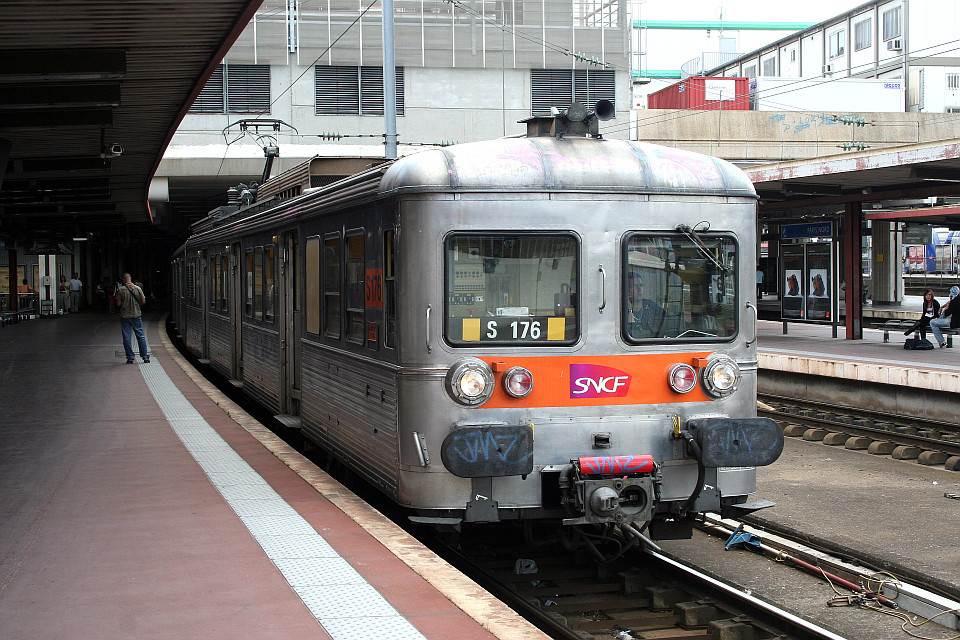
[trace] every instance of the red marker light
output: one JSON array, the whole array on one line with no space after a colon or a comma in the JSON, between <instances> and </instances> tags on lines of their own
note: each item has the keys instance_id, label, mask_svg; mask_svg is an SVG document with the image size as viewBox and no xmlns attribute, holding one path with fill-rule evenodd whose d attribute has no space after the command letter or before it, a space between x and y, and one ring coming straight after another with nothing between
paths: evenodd
<instances>
[{"instance_id":1,"label":"red marker light","mask_svg":"<svg viewBox=\"0 0 960 640\"><path fill-rule=\"evenodd\" d=\"M522 367L512 367L503 375L503 386L507 394L515 398L521 398L527 396L531 391L533 387L533 377L530 371Z\"/></svg>"},{"instance_id":2,"label":"red marker light","mask_svg":"<svg viewBox=\"0 0 960 640\"><path fill-rule=\"evenodd\" d=\"M686 393L692 390L696 386L697 378L696 372L691 366L682 363L678 363L671 368L668 377L668 381L671 388L678 393Z\"/></svg>"}]
</instances>

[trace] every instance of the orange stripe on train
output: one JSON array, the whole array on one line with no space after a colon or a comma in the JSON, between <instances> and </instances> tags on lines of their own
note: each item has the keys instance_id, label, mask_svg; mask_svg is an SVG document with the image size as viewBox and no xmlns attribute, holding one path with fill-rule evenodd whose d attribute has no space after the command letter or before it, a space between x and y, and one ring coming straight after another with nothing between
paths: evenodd
<instances>
[{"instance_id":1,"label":"orange stripe on train","mask_svg":"<svg viewBox=\"0 0 960 640\"><path fill-rule=\"evenodd\" d=\"M667 354L643 354L585 357L569 356L521 357L480 357L494 369L497 387L491 398L484 404L483 408L560 407L647 404L710 401L698 386L686 394L676 393L668 384L668 372L676 363L686 363L696 368L695 359L707 357L708 352ZM534 388L528 396L519 399L509 396L502 388L502 375L513 366L520 366L530 370L534 379Z\"/></svg>"}]
</instances>

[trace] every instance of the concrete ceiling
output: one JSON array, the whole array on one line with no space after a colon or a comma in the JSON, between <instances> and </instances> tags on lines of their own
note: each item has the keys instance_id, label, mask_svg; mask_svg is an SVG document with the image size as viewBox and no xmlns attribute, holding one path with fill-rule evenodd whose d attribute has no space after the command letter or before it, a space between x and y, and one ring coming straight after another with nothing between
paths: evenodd
<instances>
[{"instance_id":1,"label":"concrete ceiling","mask_svg":"<svg viewBox=\"0 0 960 640\"><path fill-rule=\"evenodd\" d=\"M62 0L5 0L0 3L0 167L6 168L0 179L0 235L18 238L64 239L79 233L158 233L146 200L149 184L170 139L203 84L252 17L262 0Z\"/></svg>"}]
</instances>

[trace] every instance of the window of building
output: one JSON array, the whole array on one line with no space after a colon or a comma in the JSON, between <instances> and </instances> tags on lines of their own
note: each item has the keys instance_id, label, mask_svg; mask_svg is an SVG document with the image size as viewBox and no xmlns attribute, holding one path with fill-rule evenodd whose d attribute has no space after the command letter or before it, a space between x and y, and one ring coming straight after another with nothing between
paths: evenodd
<instances>
[{"instance_id":1,"label":"window of building","mask_svg":"<svg viewBox=\"0 0 960 640\"><path fill-rule=\"evenodd\" d=\"M777 76L776 62L776 58L771 57L763 61L762 65L763 71L764 76Z\"/></svg>"},{"instance_id":2,"label":"window of building","mask_svg":"<svg viewBox=\"0 0 960 640\"><path fill-rule=\"evenodd\" d=\"M370 66L334 66L316 65L315 70L315 115L366 115L371 116L384 114L384 91L382 67ZM396 99L397 115L404 115L404 78L403 67L396 67Z\"/></svg>"},{"instance_id":3,"label":"window of building","mask_svg":"<svg viewBox=\"0 0 960 640\"><path fill-rule=\"evenodd\" d=\"M564 110L574 101L578 101L591 108L598 100L605 99L615 104L615 72L607 70L531 69L532 115L550 115L552 106Z\"/></svg>"},{"instance_id":4,"label":"window of building","mask_svg":"<svg viewBox=\"0 0 960 640\"><path fill-rule=\"evenodd\" d=\"M750 78L756 78L756 65L750 65L744 68L743 77Z\"/></svg>"},{"instance_id":5,"label":"window of building","mask_svg":"<svg viewBox=\"0 0 960 640\"><path fill-rule=\"evenodd\" d=\"M305 269L304 280L305 284L306 318L306 329L308 333L319 334L320 328L320 238L316 236L308 238L306 242Z\"/></svg>"},{"instance_id":6,"label":"window of building","mask_svg":"<svg viewBox=\"0 0 960 640\"><path fill-rule=\"evenodd\" d=\"M854 50L859 51L868 48L872 45L872 18L868 18L854 25Z\"/></svg>"},{"instance_id":7,"label":"window of building","mask_svg":"<svg viewBox=\"0 0 960 640\"><path fill-rule=\"evenodd\" d=\"M365 336L365 293L364 289L365 277L364 238L362 230L346 236L346 287L347 297L346 301L347 319L346 336L349 341L363 343Z\"/></svg>"},{"instance_id":8,"label":"window of building","mask_svg":"<svg viewBox=\"0 0 960 640\"><path fill-rule=\"evenodd\" d=\"M960 90L960 73L946 73L946 89L953 91Z\"/></svg>"},{"instance_id":9,"label":"window of building","mask_svg":"<svg viewBox=\"0 0 960 640\"><path fill-rule=\"evenodd\" d=\"M830 59L835 59L845 54L845 30L842 29L832 33L828 37L828 55Z\"/></svg>"},{"instance_id":10,"label":"window of building","mask_svg":"<svg viewBox=\"0 0 960 640\"><path fill-rule=\"evenodd\" d=\"M902 6L898 6L887 11L884 11L882 16L883 22L883 40L886 41L891 39L900 37L902 34L902 24L901 20L902 10Z\"/></svg>"},{"instance_id":11,"label":"window of building","mask_svg":"<svg viewBox=\"0 0 960 640\"><path fill-rule=\"evenodd\" d=\"M620 8L619 3L602 0L574 0L573 7L573 13L578 27L593 27L614 28L619 26L619 16Z\"/></svg>"},{"instance_id":12,"label":"window of building","mask_svg":"<svg viewBox=\"0 0 960 640\"><path fill-rule=\"evenodd\" d=\"M324 307L323 311L324 325L324 335L333 338L339 338L341 334L341 271L341 247L339 234L334 234L324 238L323 269Z\"/></svg>"},{"instance_id":13,"label":"window of building","mask_svg":"<svg viewBox=\"0 0 960 640\"><path fill-rule=\"evenodd\" d=\"M270 81L270 65L234 64L220 64L200 93L190 110L193 113L269 113L271 104Z\"/></svg>"}]
</instances>

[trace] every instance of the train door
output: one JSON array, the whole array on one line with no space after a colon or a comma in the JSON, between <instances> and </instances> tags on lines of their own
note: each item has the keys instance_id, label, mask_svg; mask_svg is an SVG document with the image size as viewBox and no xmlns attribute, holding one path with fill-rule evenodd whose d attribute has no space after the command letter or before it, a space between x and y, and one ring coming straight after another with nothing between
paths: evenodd
<instances>
[{"instance_id":1,"label":"train door","mask_svg":"<svg viewBox=\"0 0 960 640\"><path fill-rule=\"evenodd\" d=\"M243 356L241 331L242 325L244 293L242 285L242 278L243 264L241 260L243 254L240 243L234 243L231 248L230 265L229 293L233 354L231 369L231 378L235 381L242 381L242 360Z\"/></svg>"},{"instance_id":2,"label":"train door","mask_svg":"<svg viewBox=\"0 0 960 640\"><path fill-rule=\"evenodd\" d=\"M281 301L280 305L282 338L281 361L283 398L282 412L290 416L298 416L300 412L300 303L298 287L298 270L300 261L298 237L296 231L289 231L282 235L282 260L280 268L281 284Z\"/></svg>"}]
</instances>

